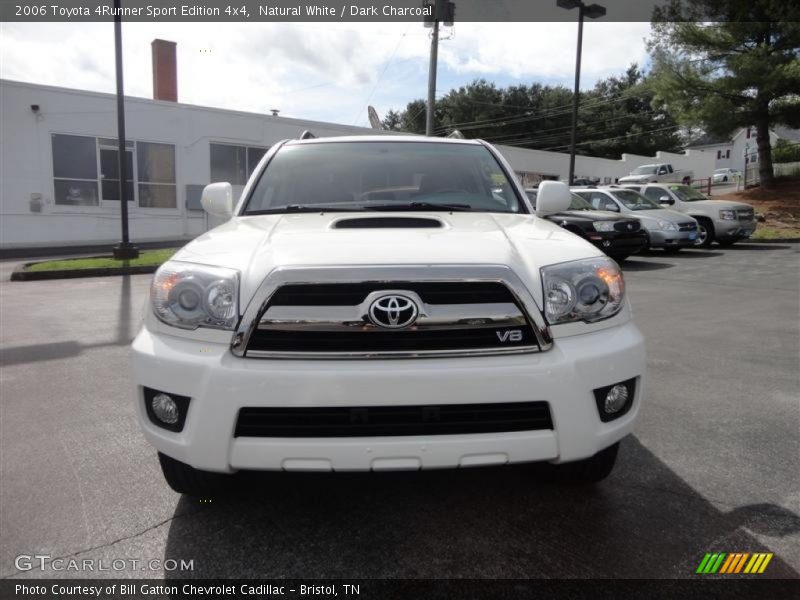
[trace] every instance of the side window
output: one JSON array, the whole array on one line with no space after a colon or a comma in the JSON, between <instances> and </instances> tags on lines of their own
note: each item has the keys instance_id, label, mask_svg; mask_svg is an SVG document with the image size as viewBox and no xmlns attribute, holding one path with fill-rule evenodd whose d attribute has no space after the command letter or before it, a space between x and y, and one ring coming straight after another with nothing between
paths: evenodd
<instances>
[{"instance_id":1,"label":"side window","mask_svg":"<svg viewBox=\"0 0 800 600\"><path fill-rule=\"evenodd\" d=\"M665 166L663 166L659 168L659 175L662 175L667 174L667 167Z\"/></svg>"},{"instance_id":2,"label":"side window","mask_svg":"<svg viewBox=\"0 0 800 600\"><path fill-rule=\"evenodd\" d=\"M606 210L617 211L619 210L616 204L606 195L600 192L593 192L591 197L590 202L592 206L599 210Z\"/></svg>"},{"instance_id":3,"label":"side window","mask_svg":"<svg viewBox=\"0 0 800 600\"><path fill-rule=\"evenodd\" d=\"M656 202L659 202L660 197L664 195L668 195L666 191L662 189L654 187L650 187L645 190L644 195L648 198Z\"/></svg>"}]
</instances>

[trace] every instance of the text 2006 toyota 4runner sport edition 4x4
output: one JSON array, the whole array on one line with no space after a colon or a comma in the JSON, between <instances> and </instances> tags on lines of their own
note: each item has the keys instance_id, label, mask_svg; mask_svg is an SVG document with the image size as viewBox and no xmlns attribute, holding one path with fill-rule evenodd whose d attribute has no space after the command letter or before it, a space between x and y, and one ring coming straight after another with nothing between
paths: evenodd
<instances>
[{"instance_id":1,"label":"text 2006 toyota 4runner sport edition 4x4","mask_svg":"<svg viewBox=\"0 0 800 600\"><path fill-rule=\"evenodd\" d=\"M235 208L229 183L208 185L201 200L208 211L231 219L188 244L156 272L142 327L132 346L138 413L146 438L157 448L164 476L175 491L199 495L211 493L230 474L240 470L391 470L466 467L537 461L551 464L544 471L571 479L598 481L612 471L620 439L631 431L641 402L645 361L643 337L633 323L620 268L591 244L539 216L568 209L571 198L566 184L548 181L540 185L535 215L509 165L495 149L483 142L398 136L293 140L276 144L262 159Z\"/></svg>"}]
</instances>

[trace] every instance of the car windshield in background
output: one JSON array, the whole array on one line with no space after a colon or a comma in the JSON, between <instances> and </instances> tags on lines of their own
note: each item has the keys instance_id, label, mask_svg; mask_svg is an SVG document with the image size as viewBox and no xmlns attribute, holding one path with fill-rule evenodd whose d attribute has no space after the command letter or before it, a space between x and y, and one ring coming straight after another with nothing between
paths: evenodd
<instances>
[{"instance_id":1,"label":"car windshield in background","mask_svg":"<svg viewBox=\"0 0 800 600\"><path fill-rule=\"evenodd\" d=\"M676 185L668 187L681 201L687 202L707 200L707 198L695 189L684 185Z\"/></svg>"},{"instance_id":2,"label":"car windshield in background","mask_svg":"<svg viewBox=\"0 0 800 600\"><path fill-rule=\"evenodd\" d=\"M289 212L408 211L442 210L509 213L526 213L527 209L518 196L497 160L487 148L481 145L420 142L323 142L285 145L271 160L255 186L242 214L249 215Z\"/></svg>"},{"instance_id":3,"label":"car windshield in background","mask_svg":"<svg viewBox=\"0 0 800 600\"><path fill-rule=\"evenodd\" d=\"M571 202L569 210L595 210L592 205L577 194L571 193Z\"/></svg>"},{"instance_id":4,"label":"car windshield in background","mask_svg":"<svg viewBox=\"0 0 800 600\"><path fill-rule=\"evenodd\" d=\"M630 210L650 210L662 208L659 204L646 197L639 193L632 190L613 190L611 193Z\"/></svg>"},{"instance_id":5,"label":"car windshield in background","mask_svg":"<svg viewBox=\"0 0 800 600\"><path fill-rule=\"evenodd\" d=\"M657 174L657 168L654 166L640 166L633 170L631 174L634 175L646 175Z\"/></svg>"}]
</instances>

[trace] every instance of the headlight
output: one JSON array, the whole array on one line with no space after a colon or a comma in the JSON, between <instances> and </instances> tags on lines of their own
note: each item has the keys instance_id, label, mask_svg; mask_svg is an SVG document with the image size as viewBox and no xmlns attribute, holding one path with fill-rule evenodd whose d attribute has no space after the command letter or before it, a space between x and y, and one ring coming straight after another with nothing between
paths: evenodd
<instances>
[{"instance_id":1,"label":"headlight","mask_svg":"<svg viewBox=\"0 0 800 600\"><path fill-rule=\"evenodd\" d=\"M542 268L542 275L546 318L550 324L555 324L579 321L592 322L608 318L619 312L622 307L624 299L624 278L618 266L612 259L604 257L594 258L563 263Z\"/></svg>"},{"instance_id":2,"label":"headlight","mask_svg":"<svg viewBox=\"0 0 800 600\"><path fill-rule=\"evenodd\" d=\"M671 222L662 220L658 220L654 223L652 222L646 223L646 228L654 230L662 230L666 231L673 230L678 230L675 224Z\"/></svg>"},{"instance_id":3,"label":"headlight","mask_svg":"<svg viewBox=\"0 0 800 600\"><path fill-rule=\"evenodd\" d=\"M720 219L725 220L737 220L737 215L735 210L719 210Z\"/></svg>"},{"instance_id":4,"label":"headlight","mask_svg":"<svg viewBox=\"0 0 800 600\"><path fill-rule=\"evenodd\" d=\"M160 267L154 277L151 287L151 302L155 315L162 321L173 326L188 329L203 327L231 330L235 327L238 317L238 293L239 283L238 272L230 269L173 261L169 261Z\"/></svg>"},{"instance_id":5,"label":"headlight","mask_svg":"<svg viewBox=\"0 0 800 600\"><path fill-rule=\"evenodd\" d=\"M611 221L598 221L593 223L594 229L599 232L604 232L613 231L614 229L615 222Z\"/></svg>"}]
</instances>

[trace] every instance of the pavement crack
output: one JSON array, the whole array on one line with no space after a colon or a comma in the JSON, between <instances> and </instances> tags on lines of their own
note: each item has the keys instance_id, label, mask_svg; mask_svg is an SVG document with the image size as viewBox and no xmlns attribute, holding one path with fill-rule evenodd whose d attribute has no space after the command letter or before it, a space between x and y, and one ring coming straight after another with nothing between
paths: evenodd
<instances>
[{"instance_id":1,"label":"pavement crack","mask_svg":"<svg viewBox=\"0 0 800 600\"><path fill-rule=\"evenodd\" d=\"M172 516L135 533L121 537L112 541L76 551L70 554L54 557L49 557L50 562L58 560L68 560L79 556L79 555L113 546L121 542L131 540L146 534L176 519L200 513L202 509L198 510L188 510ZM20 574L18 573L12 573L12 574L0 576L0 579L9 579Z\"/></svg>"}]
</instances>

